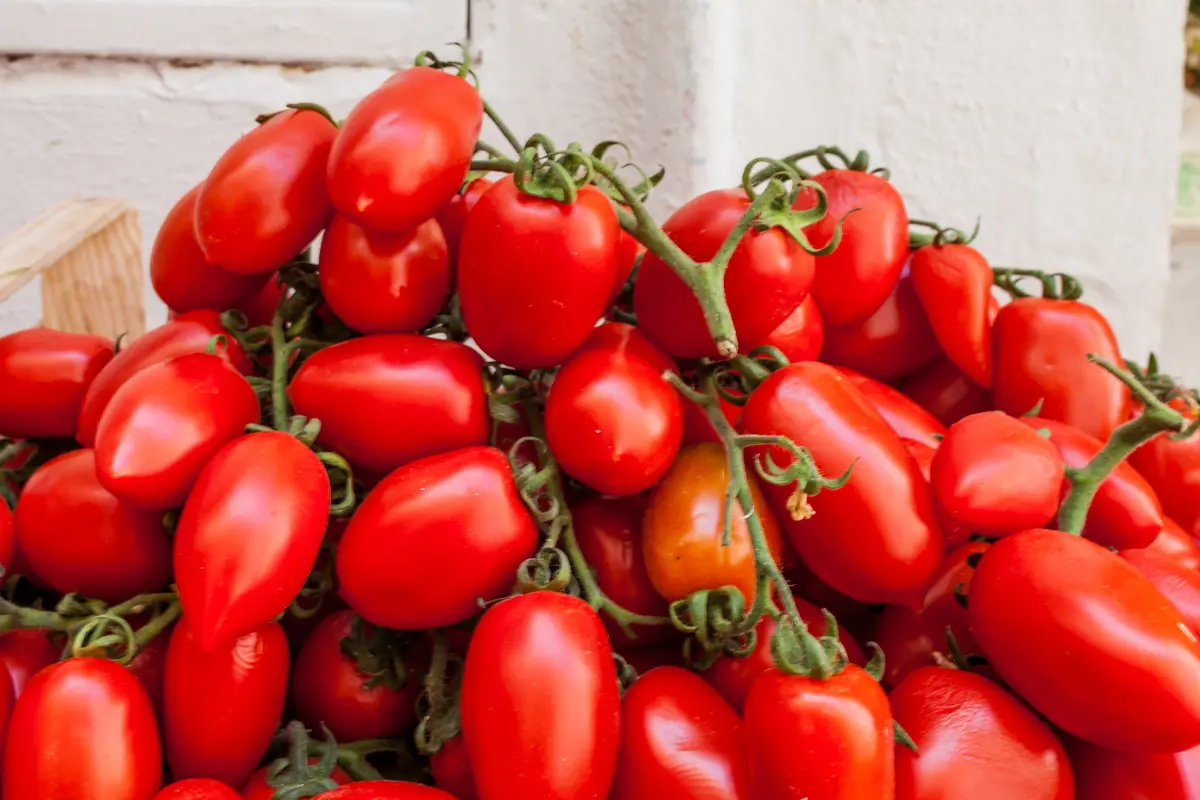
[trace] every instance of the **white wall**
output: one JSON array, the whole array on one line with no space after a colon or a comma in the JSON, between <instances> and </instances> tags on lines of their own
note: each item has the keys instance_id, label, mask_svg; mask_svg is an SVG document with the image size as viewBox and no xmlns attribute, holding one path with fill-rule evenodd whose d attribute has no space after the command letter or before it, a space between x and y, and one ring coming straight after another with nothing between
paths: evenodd
<instances>
[{"instance_id":1,"label":"white wall","mask_svg":"<svg viewBox=\"0 0 1200 800\"><path fill-rule=\"evenodd\" d=\"M1136 0L1122 4L1039 0L926 0L920 4L869 0L557 0L469 0L471 32L484 92L522 134L540 129L564 141L619 137L630 143L640 163L666 165L669 175L655 203L664 212L700 190L734 182L744 160L827 142L866 148L892 171L914 214L965 227L983 217L980 246L994 263L1074 271L1088 279L1088 298L1111 315L1128 356L1139 357L1160 344L1169 284L1169 231L1180 123L1183 2ZM300 98L324 101L340 112L415 50L466 37L468 0L251 0L3 0L0 4L0 51L40 54L0 65L0 231L11 229L41 208L72 193L124 194L143 210L148 238L171 203L257 113ZM1187 347L1174 368L1200 379L1200 354ZM1172 308L1195 295L1179 282ZM1191 314L1180 337L1200 332ZM311 61L306 67L280 67L272 61Z\"/></svg>"}]
</instances>

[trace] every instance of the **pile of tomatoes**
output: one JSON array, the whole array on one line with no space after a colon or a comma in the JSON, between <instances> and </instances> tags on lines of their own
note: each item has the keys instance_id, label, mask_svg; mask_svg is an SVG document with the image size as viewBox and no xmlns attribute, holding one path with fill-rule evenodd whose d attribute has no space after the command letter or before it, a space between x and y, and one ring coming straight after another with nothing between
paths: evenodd
<instances>
[{"instance_id":1,"label":"pile of tomatoes","mask_svg":"<svg viewBox=\"0 0 1200 800\"><path fill-rule=\"evenodd\" d=\"M320 106L301 103L260 119L172 209L155 240L149 274L172 319L130 342L36 328L0 338L0 666L1 789L4 800L447 799L631 800L636 798L1166 800L1200 797L1200 451L1197 396L1151 363L1124 361L1111 330L1072 276L991 266L963 231L911 219L887 172L832 147L752 161L737 187L703 193L657 224L644 202L661 177L622 163L619 144L558 148L543 134L521 141L482 99L467 65L424 54L336 121ZM480 140L486 117L514 152Z\"/></svg>"}]
</instances>

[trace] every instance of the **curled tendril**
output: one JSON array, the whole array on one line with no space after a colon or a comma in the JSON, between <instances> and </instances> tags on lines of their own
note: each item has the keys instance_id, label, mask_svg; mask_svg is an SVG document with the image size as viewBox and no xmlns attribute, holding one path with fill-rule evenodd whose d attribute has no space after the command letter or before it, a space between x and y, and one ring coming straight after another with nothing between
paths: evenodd
<instances>
[{"instance_id":1,"label":"curled tendril","mask_svg":"<svg viewBox=\"0 0 1200 800\"><path fill-rule=\"evenodd\" d=\"M541 548L536 556L523 562L517 571L518 590L523 593L546 590L560 592L565 591L574 577L570 561L566 553L556 546L546 545Z\"/></svg>"},{"instance_id":2,"label":"curled tendril","mask_svg":"<svg viewBox=\"0 0 1200 800\"><path fill-rule=\"evenodd\" d=\"M577 143L572 143L566 150L558 151L552 150L548 139L539 133L528 141L514 169L513 179L518 189L523 193L569 205L577 200L579 189L593 181L595 174L593 159L581 149Z\"/></svg>"},{"instance_id":3,"label":"curled tendril","mask_svg":"<svg viewBox=\"0 0 1200 800\"><path fill-rule=\"evenodd\" d=\"M952 244L969 245L976 239L979 233L981 224L981 218L977 218L974 228L970 234L965 233L957 228L943 227L936 223L924 220L909 219L910 226L931 230L932 234L910 232L910 248L915 249L925 245L941 246Z\"/></svg>"},{"instance_id":4,"label":"curled tendril","mask_svg":"<svg viewBox=\"0 0 1200 800\"><path fill-rule=\"evenodd\" d=\"M317 565L310 573L304 585L289 605L288 611L295 617L301 619L310 619L319 612L327 595L334 587L334 563L327 545L322 545L322 554L324 558L318 557Z\"/></svg>"},{"instance_id":5,"label":"curled tendril","mask_svg":"<svg viewBox=\"0 0 1200 800\"><path fill-rule=\"evenodd\" d=\"M781 349L772 345L763 345L751 349L748 355L751 359L764 362L768 369L774 371L786 366L790 363L788 358Z\"/></svg>"},{"instance_id":6,"label":"curled tendril","mask_svg":"<svg viewBox=\"0 0 1200 800\"><path fill-rule=\"evenodd\" d=\"M760 173L755 171L755 167L760 164L766 165L771 171L767 180L778 181L785 186L786 190L779 203L789 207L796 202L803 179L795 166L783 160L767 157L756 157L745 165L742 175L742 186L747 195L752 201L760 195L755 186L764 181L755 179Z\"/></svg>"},{"instance_id":7,"label":"curled tendril","mask_svg":"<svg viewBox=\"0 0 1200 800\"><path fill-rule=\"evenodd\" d=\"M668 614L671 624L678 630L692 637L705 653L719 654L725 651L728 642L731 638L744 636L758 620L747 614L746 603L741 591L735 586L724 586L717 589L708 589L696 591L687 597L670 604Z\"/></svg>"},{"instance_id":8,"label":"curled tendril","mask_svg":"<svg viewBox=\"0 0 1200 800\"><path fill-rule=\"evenodd\" d=\"M814 495L825 489L838 490L848 481L854 466L853 462L840 477L830 479L822 476L807 448L799 446L785 437L763 436L740 436L745 447L764 446L776 446L785 450L795 459L786 467L782 467L775 462L770 452L761 453L755 460L755 470L761 478L772 485L785 486L795 483L798 489L808 495Z\"/></svg>"},{"instance_id":9,"label":"curled tendril","mask_svg":"<svg viewBox=\"0 0 1200 800\"><path fill-rule=\"evenodd\" d=\"M71 643L71 655L75 657L94 655L99 655L126 666L133 661L137 654L138 649L134 631L129 622L119 615L105 613L94 616L82 625L75 635Z\"/></svg>"},{"instance_id":10,"label":"curled tendril","mask_svg":"<svg viewBox=\"0 0 1200 800\"><path fill-rule=\"evenodd\" d=\"M316 454L319 460L327 469L331 473L331 483L342 488L342 496L331 503L329 514L334 517L341 517L349 515L353 510L357 501L352 468L344 458L336 453L325 451ZM339 475L344 476L335 483L332 478Z\"/></svg>"},{"instance_id":11,"label":"curled tendril","mask_svg":"<svg viewBox=\"0 0 1200 800\"><path fill-rule=\"evenodd\" d=\"M632 155L626 143L615 140L606 140L596 145L589 154L593 162L593 171L595 171L594 162L598 161L608 165L612 170L633 169L641 180L630 189L643 203L652 191L661 181L665 174L665 168L661 167L653 174L649 174L639 165L632 161ZM614 202L625 204L625 196L609 181L601 176L594 180ZM624 163L607 158L609 151L615 149L622 151L629 160Z\"/></svg>"},{"instance_id":12,"label":"curled tendril","mask_svg":"<svg viewBox=\"0 0 1200 800\"><path fill-rule=\"evenodd\" d=\"M993 269L994 275L994 284L1015 298L1031 297L1031 295L1020 287L1020 281L1032 278L1041 282L1041 296L1046 299L1079 300L1083 294L1082 282L1075 276L1065 273L1051 273L1035 270L998 267Z\"/></svg>"},{"instance_id":13,"label":"curled tendril","mask_svg":"<svg viewBox=\"0 0 1200 800\"><path fill-rule=\"evenodd\" d=\"M461 60L457 61L440 59L436 53L430 50L421 51L414 59L414 65L428 67L439 70L445 70L450 69L454 70L458 77L466 79L470 78L478 87L478 78L471 69L470 53L468 47L458 42L450 42L449 46L460 48Z\"/></svg>"}]
</instances>

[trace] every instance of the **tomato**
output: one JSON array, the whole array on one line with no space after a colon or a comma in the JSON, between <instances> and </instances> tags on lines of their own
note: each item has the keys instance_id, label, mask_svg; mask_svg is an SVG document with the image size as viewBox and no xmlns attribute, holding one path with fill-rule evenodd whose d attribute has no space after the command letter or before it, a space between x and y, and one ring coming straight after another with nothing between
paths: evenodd
<instances>
[{"instance_id":1,"label":"tomato","mask_svg":"<svg viewBox=\"0 0 1200 800\"><path fill-rule=\"evenodd\" d=\"M74 437L85 394L96 377L114 357L113 342L105 337L35 328L0 337L0 434L13 438Z\"/></svg>"},{"instance_id":2,"label":"tomato","mask_svg":"<svg viewBox=\"0 0 1200 800\"><path fill-rule=\"evenodd\" d=\"M88 388L79 415L76 439L87 448L93 445L101 415L116 391L135 374L143 369L181 355L205 352L213 336L224 335L227 343L224 348L217 348L217 353L244 374L249 374L253 368L241 347L224 328L217 310L198 310L186 313L130 342L102 369Z\"/></svg>"},{"instance_id":3,"label":"tomato","mask_svg":"<svg viewBox=\"0 0 1200 800\"><path fill-rule=\"evenodd\" d=\"M682 667L687 666L682 650L682 643L679 637L664 642L634 646L625 646L618 652L629 666L633 668L638 674L643 674L655 668L667 666Z\"/></svg>"},{"instance_id":4,"label":"tomato","mask_svg":"<svg viewBox=\"0 0 1200 800\"><path fill-rule=\"evenodd\" d=\"M993 272L986 260L976 249L965 244L920 246L913 255L910 264L914 287L941 347L948 360L979 386L989 389L992 381L992 321L989 315L989 306L992 299Z\"/></svg>"},{"instance_id":5,"label":"tomato","mask_svg":"<svg viewBox=\"0 0 1200 800\"><path fill-rule=\"evenodd\" d=\"M1128 418L1131 405L1130 391L1117 378L1087 359L1088 354L1094 354L1118 365L1123 364L1114 334L1103 316L1093 308L1080 302L1038 298L1019 298L1000 309L993 330L994 383L992 397L996 408L1013 415L1025 414L1041 400L1040 416L1072 425L1101 440L1107 440L1113 429Z\"/></svg>"},{"instance_id":6,"label":"tomato","mask_svg":"<svg viewBox=\"0 0 1200 800\"><path fill-rule=\"evenodd\" d=\"M1064 471L1062 460L1053 444L1019 420L999 412L989 411L967 416L951 426L933 458L930 482L938 505L952 518L974 531L989 535L1002 535L1012 531L1044 525L1055 516L1060 498Z\"/></svg>"},{"instance_id":7,"label":"tomato","mask_svg":"<svg viewBox=\"0 0 1200 800\"><path fill-rule=\"evenodd\" d=\"M325 792L316 796L321 800L461 800L439 789L409 782L389 781L388 780L356 782L338 789Z\"/></svg>"},{"instance_id":8,"label":"tomato","mask_svg":"<svg viewBox=\"0 0 1200 800\"><path fill-rule=\"evenodd\" d=\"M242 795L223 783L205 778L179 780L171 784L154 796L154 800L242 800Z\"/></svg>"},{"instance_id":9,"label":"tomato","mask_svg":"<svg viewBox=\"0 0 1200 800\"><path fill-rule=\"evenodd\" d=\"M264 767L254 772L241 790L241 800L274 800L277 789L268 784L268 776L270 767ZM352 782L352 778L341 767L334 767L329 779L339 786L347 784ZM318 759L314 757L309 759L309 766L318 764Z\"/></svg>"},{"instance_id":10,"label":"tomato","mask_svg":"<svg viewBox=\"0 0 1200 800\"><path fill-rule=\"evenodd\" d=\"M506 800L517 796L547 800L600 800L608 796L614 773L620 733L620 702L616 671L607 634L596 612L579 598L541 590L508 599L487 609L476 628L465 661L461 698L462 729L480 800Z\"/></svg>"},{"instance_id":11,"label":"tomato","mask_svg":"<svg viewBox=\"0 0 1200 800\"><path fill-rule=\"evenodd\" d=\"M1177 522L1186 531L1194 536L1200 531L1200 435L1174 442L1168 434L1161 434L1137 449L1130 455L1129 462L1153 488L1166 514ZM1195 417L1195 412L1184 410L1184 416L1190 423Z\"/></svg>"},{"instance_id":12,"label":"tomato","mask_svg":"<svg viewBox=\"0 0 1200 800\"><path fill-rule=\"evenodd\" d=\"M138 650L133 660L127 665L127 669L139 680L146 692L157 719L161 720L163 679L165 671L166 653L171 634L174 629L172 625ZM141 625L136 625L135 630L140 629ZM146 614L145 618L148 622L150 617Z\"/></svg>"},{"instance_id":13,"label":"tomato","mask_svg":"<svg viewBox=\"0 0 1200 800\"><path fill-rule=\"evenodd\" d=\"M744 353L756 347L763 346L772 346L778 348L790 362L817 360L821 353L825 342L825 328L815 301L810 293L800 305L760 342L744 343L742 349Z\"/></svg>"},{"instance_id":14,"label":"tomato","mask_svg":"<svg viewBox=\"0 0 1200 800\"><path fill-rule=\"evenodd\" d=\"M0 681L0 764L2 764L10 717L16 701L16 696L11 683L6 681Z\"/></svg>"},{"instance_id":15,"label":"tomato","mask_svg":"<svg viewBox=\"0 0 1200 800\"><path fill-rule=\"evenodd\" d=\"M355 224L345 217L338 214L327 229L321 243L319 275L321 291L330 307L350 328L365 333L414 333L432 321L444 303L451 284L446 240L436 221L431 219L401 233L376 233Z\"/></svg>"},{"instance_id":16,"label":"tomato","mask_svg":"<svg viewBox=\"0 0 1200 800\"><path fill-rule=\"evenodd\" d=\"M767 494L799 556L816 575L837 590L863 602L912 601L922 593L938 564L941 545L928 486L908 450L849 379L833 367L815 362L801 362L776 371L753 392L744 409L741 426L748 434L783 435L807 447L822 475L837 477L853 464L848 482L838 491L826 491L807 499L813 513L809 519L789 509L794 487L768 487ZM780 447L770 447L770 457L783 468L795 459Z\"/></svg>"},{"instance_id":17,"label":"tomato","mask_svg":"<svg viewBox=\"0 0 1200 800\"><path fill-rule=\"evenodd\" d=\"M235 308L246 316L249 328L270 325L284 292L284 287L278 280L277 276L270 276L263 287L258 291L238 303Z\"/></svg>"},{"instance_id":18,"label":"tomato","mask_svg":"<svg viewBox=\"0 0 1200 800\"><path fill-rule=\"evenodd\" d=\"M338 128L322 113L307 109L288 109L275 115L236 141L218 160L201 187L195 202L195 232L200 247L208 261L234 273L255 275L273 272L305 249L325 227L334 212L325 185L325 170Z\"/></svg>"},{"instance_id":19,"label":"tomato","mask_svg":"<svg viewBox=\"0 0 1200 800\"><path fill-rule=\"evenodd\" d=\"M465 742L462 736L456 736L443 744L441 748L431 757L430 768L436 785L449 793L458 800L478 800L473 774L468 757Z\"/></svg>"},{"instance_id":20,"label":"tomato","mask_svg":"<svg viewBox=\"0 0 1200 800\"><path fill-rule=\"evenodd\" d=\"M684 400L683 405L683 430L681 443L683 447L708 442L717 443L721 441L703 408L689 400ZM718 402L723 415L732 426L736 427L741 417L742 407L726 400L718 395Z\"/></svg>"},{"instance_id":21,"label":"tomato","mask_svg":"<svg viewBox=\"0 0 1200 800\"><path fill-rule=\"evenodd\" d=\"M645 504L639 497L614 499L589 497L580 502L573 503L571 509L574 530L580 549L593 572L600 589L616 604L635 613L651 616L666 616L667 604L655 590L648 574L642 548L642 520ZM638 645L655 640L660 632L657 628L635 627ZM618 626L606 622L613 637L619 641L629 641Z\"/></svg>"},{"instance_id":22,"label":"tomato","mask_svg":"<svg viewBox=\"0 0 1200 800\"><path fill-rule=\"evenodd\" d=\"M756 797L778 800L853 800L860 798L891 799L894 774L892 718L884 691L863 669L851 664L840 673L824 681L772 671L763 675L754 685L746 704L744 724L755 782Z\"/></svg>"},{"instance_id":23,"label":"tomato","mask_svg":"<svg viewBox=\"0 0 1200 800\"><path fill-rule=\"evenodd\" d=\"M859 390L868 402L879 414L893 431L902 439L916 441L936 449L947 428L922 407L894 388L846 368L840 369Z\"/></svg>"},{"instance_id":24,"label":"tomato","mask_svg":"<svg viewBox=\"0 0 1200 800\"><path fill-rule=\"evenodd\" d=\"M890 604L878 615L872 637L885 654L885 670L882 681L884 687L894 687L919 667L935 665L933 653L949 654L947 630L951 630L961 650L966 656L980 651L973 634L967 609L955 594L968 595L975 571L967 562L971 556L985 553L990 545L977 541L967 543L947 552L919 610Z\"/></svg>"},{"instance_id":25,"label":"tomato","mask_svg":"<svg viewBox=\"0 0 1200 800\"><path fill-rule=\"evenodd\" d=\"M97 430L95 449L97 476L103 486L126 503L152 510L164 510L182 506L201 470L224 445L241 435L247 424L260 422L259 401L252 387L234 368L217 356L197 352L148 367L130 378L113 396L106 407Z\"/></svg>"},{"instance_id":26,"label":"tomato","mask_svg":"<svg viewBox=\"0 0 1200 800\"><path fill-rule=\"evenodd\" d=\"M904 273L882 306L864 321L840 327L833 327L825 320L825 340L821 355L822 361L852 369L878 380L890 382L904 377L935 360L942 351L916 294L911 277Z\"/></svg>"},{"instance_id":27,"label":"tomato","mask_svg":"<svg viewBox=\"0 0 1200 800\"><path fill-rule=\"evenodd\" d=\"M622 355L643 361L653 368L659 376L668 371L680 372L674 361L659 350L633 325L621 322L606 322L592 330L588 338L576 353L591 349L615 349Z\"/></svg>"},{"instance_id":28,"label":"tomato","mask_svg":"<svg viewBox=\"0 0 1200 800\"><path fill-rule=\"evenodd\" d=\"M969 608L971 626L984 655L1003 680L1056 726L1101 746L1122 750L1177 751L1200 744L1200 644L1176 610L1132 565L1099 545L1059 531L1031 530L1007 536L991 547L979 564L971 588Z\"/></svg>"},{"instance_id":29,"label":"tomato","mask_svg":"<svg viewBox=\"0 0 1200 800\"><path fill-rule=\"evenodd\" d=\"M9 631L0 636L0 665L10 679L14 692L14 697L19 697L29 679L45 667L58 661L63 650L49 639L50 632L42 629L18 629Z\"/></svg>"},{"instance_id":30,"label":"tomato","mask_svg":"<svg viewBox=\"0 0 1200 800\"><path fill-rule=\"evenodd\" d=\"M306 360L288 387L288 395L297 413L321 419L322 429L317 441L355 464L380 475L422 457L489 442L490 422L480 356L465 345L411 335L370 335L322 349Z\"/></svg>"},{"instance_id":31,"label":"tomato","mask_svg":"<svg viewBox=\"0 0 1200 800\"><path fill-rule=\"evenodd\" d=\"M615 800L658 800L668 797L684 800L721 800L753 797L746 751L740 735L741 720L718 693L692 672L679 667L661 667L642 675L625 694L622 704L620 748L611 798Z\"/></svg>"},{"instance_id":32,"label":"tomato","mask_svg":"<svg viewBox=\"0 0 1200 800\"><path fill-rule=\"evenodd\" d=\"M376 677L359 671L357 663L341 649L343 640L350 636L355 617L354 612L342 611L325 618L307 640L297 657L292 678L292 695L297 717L311 730L320 730L321 724L326 725L337 741L348 742L401 735L414 723L416 699L421 690L419 676L410 672L403 675L404 685L397 691L382 681L372 686L366 685Z\"/></svg>"},{"instance_id":33,"label":"tomato","mask_svg":"<svg viewBox=\"0 0 1200 800\"><path fill-rule=\"evenodd\" d=\"M504 596L513 588L517 568L537 550L538 532L519 495L507 457L495 448L471 447L415 461L390 474L367 497L350 522L338 548L336 560L337 576L342 597L363 618L384 628L412 630L453 625L478 614L480 598L487 602ZM438 569L445 564L456 565L449 571Z\"/></svg>"},{"instance_id":34,"label":"tomato","mask_svg":"<svg viewBox=\"0 0 1200 800\"><path fill-rule=\"evenodd\" d=\"M462 78L420 65L400 72L359 102L343 122L329 158L327 170L328 190L335 208L356 223L372 230L395 232L407 230L434 216L458 191L466 175L482 125L483 105L477 90Z\"/></svg>"},{"instance_id":35,"label":"tomato","mask_svg":"<svg viewBox=\"0 0 1200 800\"><path fill-rule=\"evenodd\" d=\"M766 614L756 627L756 647L750 655L743 657L724 655L701 674L738 713L742 712L754 683L762 674L775 669L770 643L776 628L776 621ZM827 624L821 609L800 597L794 597L801 618L816 637L824 635ZM839 640L845 649L850 662L861 665L865 663L864 655L859 645L845 629L839 626Z\"/></svg>"},{"instance_id":36,"label":"tomato","mask_svg":"<svg viewBox=\"0 0 1200 800\"><path fill-rule=\"evenodd\" d=\"M733 253L724 276L724 291L739 340L760 343L795 311L812 288L815 260L782 226L759 230L752 226ZM643 260L634 286L634 308L641 331L664 351L677 358L717 357L717 351L698 300L679 276L653 253L647 253ZM710 261L751 204L743 189L723 189L707 192L687 202L664 222L661 230L698 264ZM827 240L832 232L818 241Z\"/></svg>"},{"instance_id":37,"label":"tomato","mask_svg":"<svg viewBox=\"0 0 1200 800\"><path fill-rule=\"evenodd\" d=\"M857 637L867 632L875 607L849 597L831 587L819 578L800 559L793 559L793 562L785 567L785 576L797 599L803 599L819 609L825 609L833 613L839 624L839 631L854 632Z\"/></svg>"},{"instance_id":38,"label":"tomato","mask_svg":"<svg viewBox=\"0 0 1200 800\"><path fill-rule=\"evenodd\" d=\"M1200 547L1194 539L1169 517L1163 517L1163 529L1153 541L1145 549L1158 553L1176 562L1181 566L1194 571L1200 571Z\"/></svg>"},{"instance_id":39,"label":"tomato","mask_svg":"<svg viewBox=\"0 0 1200 800\"><path fill-rule=\"evenodd\" d=\"M1128 462L1122 461L1117 464L1100 486L1089 509L1083 535L1100 544L1121 549L1148 547L1163 528L1163 510L1154 490ZM1103 443L1088 434L1065 423L1033 417L1025 417L1020 420L1032 428L1050 431L1049 440L1067 467L1082 468L1102 450Z\"/></svg>"},{"instance_id":40,"label":"tomato","mask_svg":"<svg viewBox=\"0 0 1200 800\"><path fill-rule=\"evenodd\" d=\"M1081 800L1190 800L1200 795L1200 746L1172 754L1136 753L1111 751L1076 739L1068 739L1067 748L1076 780L1077 796Z\"/></svg>"},{"instance_id":41,"label":"tomato","mask_svg":"<svg viewBox=\"0 0 1200 800\"><path fill-rule=\"evenodd\" d=\"M197 239L195 220L196 201L203 185L198 185L186 193L168 212L155 238L149 261L150 281L158 297L173 311L179 313L200 309L214 309L220 311L235 307L260 291L268 280L267 276L242 274L221 269L206 258Z\"/></svg>"},{"instance_id":42,"label":"tomato","mask_svg":"<svg viewBox=\"0 0 1200 800\"><path fill-rule=\"evenodd\" d=\"M972 381L947 360L941 357L914 373L901 383L899 387L902 392L945 425L950 425L967 416L993 409L991 398L986 391ZM1023 409L1022 414L1031 409Z\"/></svg>"},{"instance_id":43,"label":"tomato","mask_svg":"<svg viewBox=\"0 0 1200 800\"><path fill-rule=\"evenodd\" d=\"M643 519L642 549L648 575L656 591L669 601L680 600L699 590L728 586L739 588L748 608L757 590L755 561L744 511L736 499L731 508L731 537L728 546L722 545L725 498L729 475L725 450L718 444L700 444L684 450L652 493ZM782 542L778 524L769 509L758 482L750 475L751 494L769 549L778 562L782 555Z\"/></svg>"},{"instance_id":44,"label":"tomato","mask_svg":"<svg viewBox=\"0 0 1200 800\"><path fill-rule=\"evenodd\" d=\"M469 216L462 236L458 277L462 317L479 347L492 359L521 370L556 366L582 345L607 307L618 269L620 227L609 198L593 186L580 189L576 202L569 205L520 193L510 176L497 181L479 200Z\"/></svg>"},{"instance_id":45,"label":"tomato","mask_svg":"<svg viewBox=\"0 0 1200 800\"><path fill-rule=\"evenodd\" d=\"M447 247L451 289L457 285L457 265L462 236L468 215L480 198L492 185L494 181L486 177L479 177L472 180L458 192L452 196L448 202L437 211L435 218L443 233Z\"/></svg>"},{"instance_id":46,"label":"tomato","mask_svg":"<svg viewBox=\"0 0 1200 800\"><path fill-rule=\"evenodd\" d=\"M16 548L16 538L14 517L6 502L0 499L0 568L3 568L3 573L5 577L13 572L14 561Z\"/></svg>"},{"instance_id":47,"label":"tomato","mask_svg":"<svg viewBox=\"0 0 1200 800\"><path fill-rule=\"evenodd\" d=\"M30 680L11 713L2 774L4 797L46 800L150 800L162 785L161 750L153 711L139 682L117 663L99 659L78 658L47 667Z\"/></svg>"},{"instance_id":48,"label":"tomato","mask_svg":"<svg viewBox=\"0 0 1200 800\"><path fill-rule=\"evenodd\" d=\"M1120 551L1119 555L1145 576L1174 607L1194 631L1200 631L1200 573L1181 564L1167 555L1148 549Z\"/></svg>"},{"instance_id":49,"label":"tomato","mask_svg":"<svg viewBox=\"0 0 1200 800\"><path fill-rule=\"evenodd\" d=\"M164 677L163 731L168 759L174 778L211 777L236 787L244 784L262 759L280 723L287 686L289 657L286 637L277 622L240 637L220 643L214 650L204 648L186 613L170 638Z\"/></svg>"},{"instance_id":50,"label":"tomato","mask_svg":"<svg viewBox=\"0 0 1200 800\"><path fill-rule=\"evenodd\" d=\"M24 487L15 515L19 547L30 568L45 584L62 593L75 592L113 604L142 593L160 590L170 581L170 544L162 525L161 513L142 511L116 498L99 483L96 476L96 460L92 450L77 450L58 457L39 468Z\"/></svg>"},{"instance_id":51,"label":"tomato","mask_svg":"<svg viewBox=\"0 0 1200 800\"><path fill-rule=\"evenodd\" d=\"M649 489L665 474L678 452L682 434L683 399L652 364L615 347L591 347L570 358L557 373L546 402L545 415L546 440L557 461L570 476L602 494L619 496L635 494Z\"/></svg>"},{"instance_id":52,"label":"tomato","mask_svg":"<svg viewBox=\"0 0 1200 800\"><path fill-rule=\"evenodd\" d=\"M966 542L973 532L970 527L951 518L935 501L935 517L942 535L943 544L947 546L955 546ZM931 479L932 465L937 449L922 442L905 439L904 443L918 465L927 482Z\"/></svg>"},{"instance_id":53,"label":"tomato","mask_svg":"<svg viewBox=\"0 0 1200 800\"><path fill-rule=\"evenodd\" d=\"M331 495L329 479L316 455L292 436L281 432L264 432L242 436L222 448L203 469L181 513L175 537L174 568L181 605L201 648L206 651L258 629L282 613L306 582L322 543Z\"/></svg>"},{"instance_id":54,"label":"tomato","mask_svg":"<svg viewBox=\"0 0 1200 800\"><path fill-rule=\"evenodd\" d=\"M638 258L646 252L646 248L639 241L622 228L620 236L618 270L609 303L615 303L618 299L638 262Z\"/></svg>"},{"instance_id":55,"label":"tomato","mask_svg":"<svg viewBox=\"0 0 1200 800\"><path fill-rule=\"evenodd\" d=\"M889 696L892 714L917 745L917 752L896 744L896 800L915 800L919 798L978 798L982 800L1075 800L1073 775L1065 751L1051 730L1015 698L984 677L955 669L924 667L910 674Z\"/></svg>"}]
</instances>

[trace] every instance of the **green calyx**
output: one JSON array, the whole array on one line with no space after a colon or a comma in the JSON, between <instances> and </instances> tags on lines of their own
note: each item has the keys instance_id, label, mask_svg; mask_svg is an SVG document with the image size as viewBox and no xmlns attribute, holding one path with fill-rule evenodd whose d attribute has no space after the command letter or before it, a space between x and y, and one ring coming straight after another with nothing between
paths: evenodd
<instances>
[{"instance_id":1,"label":"green calyx","mask_svg":"<svg viewBox=\"0 0 1200 800\"><path fill-rule=\"evenodd\" d=\"M1012 298L1024 298L1033 296L1019 286L1023 280L1032 279L1039 281L1041 285L1041 298L1052 299L1070 301L1079 300L1083 294L1082 282L1076 277L1066 273L1048 273L1044 271L1002 267L993 267L994 286L1006 291Z\"/></svg>"},{"instance_id":2,"label":"green calyx","mask_svg":"<svg viewBox=\"0 0 1200 800\"><path fill-rule=\"evenodd\" d=\"M978 235L980 228L981 220L977 219L975 226L970 234L965 233L961 230L942 226L934 222L910 219L909 225L923 230L910 231L909 238L909 247L914 250L926 246L940 246L952 244L970 245Z\"/></svg>"},{"instance_id":3,"label":"green calyx","mask_svg":"<svg viewBox=\"0 0 1200 800\"><path fill-rule=\"evenodd\" d=\"M373 626L369 629L361 618L355 616L349 635L342 639L339 646L342 654L354 662L357 670L365 679L363 689L370 690L382 685L394 693L403 689L408 679L408 670L403 660L404 643L397 633Z\"/></svg>"},{"instance_id":4,"label":"green calyx","mask_svg":"<svg viewBox=\"0 0 1200 800\"><path fill-rule=\"evenodd\" d=\"M830 255L841 242L845 218L858 209L853 209L839 220L829 241L819 249L810 242L803 229L825 218L828 207L828 198L825 190L820 184L804 178L794 166L782 160L760 157L752 160L745 166L742 177L742 186L754 207L767 195L766 202L759 209L752 222L754 229L760 231L779 228L787 233L805 251L815 256ZM756 169L761 163L774 171L769 178L766 188L761 191L755 187L763 182L757 179L760 174ZM804 191L811 192L815 199L814 206L798 210L794 207Z\"/></svg>"},{"instance_id":5,"label":"green calyx","mask_svg":"<svg viewBox=\"0 0 1200 800\"><path fill-rule=\"evenodd\" d=\"M519 191L529 195L569 205L576 201L580 189L592 182L595 175L592 158L576 143L572 143L566 150L556 151L548 138L538 133L527 142L513 172L513 179Z\"/></svg>"}]
</instances>

